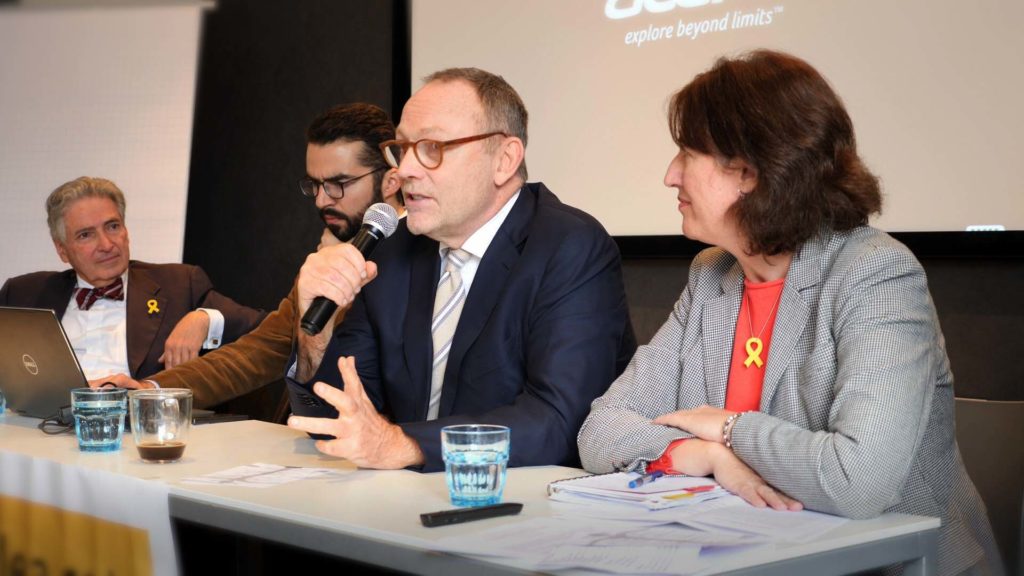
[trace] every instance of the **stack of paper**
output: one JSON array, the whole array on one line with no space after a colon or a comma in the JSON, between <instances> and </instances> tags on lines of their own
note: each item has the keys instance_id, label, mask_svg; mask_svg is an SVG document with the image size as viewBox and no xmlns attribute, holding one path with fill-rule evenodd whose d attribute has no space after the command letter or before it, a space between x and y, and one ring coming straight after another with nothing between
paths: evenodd
<instances>
[{"instance_id":1,"label":"stack of paper","mask_svg":"<svg viewBox=\"0 0 1024 576\"><path fill-rule=\"evenodd\" d=\"M725 565L737 565L777 546L809 542L846 523L846 519L808 511L792 512L753 507L706 477L664 476L632 488L629 483L642 475L634 473L616 473L576 478L549 484L550 516L510 520L490 528L436 540L437 549L484 558L498 558L505 563L527 570L555 571L580 569L614 574L685 575L713 572Z\"/></svg>"},{"instance_id":2,"label":"stack of paper","mask_svg":"<svg viewBox=\"0 0 1024 576\"><path fill-rule=\"evenodd\" d=\"M728 492L710 478L679 475L663 476L654 481L645 483L635 488L630 487L631 482L640 478L642 474L622 472L617 473L587 476L560 481L550 484L548 490L550 498L557 501L579 503L598 501L625 504L638 505L651 510L658 510L702 502L726 496Z\"/></svg>"},{"instance_id":3,"label":"stack of paper","mask_svg":"<svg viewBox=\"0 0 1024 576\"><path fill-rule=\"evenodd\" d=\"M435 540L436 549L477 557L499 559L504 563L527 570L545 570L584 569L616 574L665 574L684 575L710 572L741 559L753 557L775 546L810 541L846 523L846 519L808 511L788 512L753 507L732 495L691 507L650 510L642 506L593 500L586 504L554 504L554 517L517 518L486 529Z\"/></svg>"}]
</instances>

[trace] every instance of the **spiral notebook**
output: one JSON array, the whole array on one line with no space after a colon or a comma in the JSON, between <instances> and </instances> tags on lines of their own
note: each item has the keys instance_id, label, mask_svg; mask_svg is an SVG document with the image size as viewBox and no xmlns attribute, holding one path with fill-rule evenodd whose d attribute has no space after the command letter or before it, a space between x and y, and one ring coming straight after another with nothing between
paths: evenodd
<instances>
[{"instance_id":1,"label":"spiral notebook","mask_svg":"<svg viewBox=\"0 0 1024 576\"><path fill-rule=\"evenodd\" d=\"M711 478L680 475L667 475L635 488L630 488L630 482L642 476L635 472L615 472L613 473L585 476L552 482L548 486L548 495L552 500L576 503L610 503L639 506L652 510L656 510L688 505L725 496L730 494Z\"/></svg>"}]
</instances>

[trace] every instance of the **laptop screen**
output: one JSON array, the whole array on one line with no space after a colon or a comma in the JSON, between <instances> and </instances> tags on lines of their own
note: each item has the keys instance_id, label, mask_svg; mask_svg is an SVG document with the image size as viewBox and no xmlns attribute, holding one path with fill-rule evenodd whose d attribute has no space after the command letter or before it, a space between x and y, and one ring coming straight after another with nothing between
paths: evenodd
<instances>
[{"instance_id":1,"label":"laptop screen","mask_svg":"<svg viewBox=\"0 0 1024 576\"><path fill-rule=\"evenodd\" d=\"M6 397L9 408L28 416L43 418L53 416L60 407L70 405L70 389L89 386L61 324L52 310L42 309L0 307L0 388Z\"/></svg>"}]
</instances>

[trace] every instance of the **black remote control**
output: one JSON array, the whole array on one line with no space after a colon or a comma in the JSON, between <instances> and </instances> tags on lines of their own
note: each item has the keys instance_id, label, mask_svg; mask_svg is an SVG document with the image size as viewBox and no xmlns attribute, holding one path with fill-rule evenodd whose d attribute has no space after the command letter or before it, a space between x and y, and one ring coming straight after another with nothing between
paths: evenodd
<instances>
[{"instance_id":1,"label":"black remote control","mask_svg":"<svg viewBox=\"0 0 1024 576\"><path fill-rule=\"evenodd\" d=\"M433 527L466 522L500 516L518 514L524 506L520 503L503 503L499 504L479 507L471 507L454 509L421 514L420 516L422 524L427 527Z\"/></svg>"}]
</instances>

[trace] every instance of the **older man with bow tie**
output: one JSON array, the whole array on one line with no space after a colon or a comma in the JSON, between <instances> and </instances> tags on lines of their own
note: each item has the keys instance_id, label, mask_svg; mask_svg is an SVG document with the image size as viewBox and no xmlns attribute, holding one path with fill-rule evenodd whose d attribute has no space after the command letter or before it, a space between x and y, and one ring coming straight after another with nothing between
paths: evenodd
<instances>
[{"instance_id":1,"label":"older man with bow tie","mask_svg":"<svg viewBox=\"0 0 1024 576\"><path fill-rule=\"evenodd\" d=\"M37 272L9 279L0 290L0 305L53 309L62 323L87 378L97 381L111 374L127 373L140 378L196 357L201 350L215 348L248 332L262 320L264 313L239 304L215 291L205 272L197 266L178 264L152 264L130 260L124 194L113 182L100 178L82 177L57 187L46 200L48 226L59 257L72 268L62 272Z\"/></svg>"}]
</instances>

